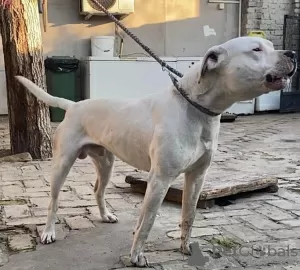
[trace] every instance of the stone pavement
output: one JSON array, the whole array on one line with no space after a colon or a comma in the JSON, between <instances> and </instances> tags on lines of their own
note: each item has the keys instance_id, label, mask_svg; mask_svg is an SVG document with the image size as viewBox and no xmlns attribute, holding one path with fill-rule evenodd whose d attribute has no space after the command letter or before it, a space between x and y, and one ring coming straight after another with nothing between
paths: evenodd
<instances>
[{"instance_id":1,"label":"stone pavement","mask_svg":"<svg viewBox=\"0 0 300 270\"><path fill-rule=\"evenodd\" d=\"M180 233L180 205L165 202L160 210L146 247L151 269L169 270L184 269L234 269L293 270L300 269L300 177L300 114L272 115L265 115L240 117L233 123L222 123L219 149L210 173L215 174L230 170L233 179L244 170L244 177L253 173L260 175L270 175L279 177L279 193L258 193L228 198L210 209L199 209L192 233L193 241L199 243L200 249L209 262L204 265L188 265L188 258L181 255L178 250ZM126 175L136 170L118 160L112 180L108 187L106 199L108 206L119 218L119 224L104 224L99 221L100 217L93 194L93 187L96 176L92 163L87 159L82 161L77 161L70 173L60 195L60 207L58 213L57 228L58 240L53 244L44 246L40 244L39 237L46 220L47 208L49 201L49 178L51 171L51 161L38 162L0 163L0 261L1 269L125 269L127 258L132 242L132 232L138 216L143 196L132 193L128 185L124 181ZM0 122L0 134L1 148L6 149L9 145L7 118L2 118Z\"/></svg>"}]
</instances>

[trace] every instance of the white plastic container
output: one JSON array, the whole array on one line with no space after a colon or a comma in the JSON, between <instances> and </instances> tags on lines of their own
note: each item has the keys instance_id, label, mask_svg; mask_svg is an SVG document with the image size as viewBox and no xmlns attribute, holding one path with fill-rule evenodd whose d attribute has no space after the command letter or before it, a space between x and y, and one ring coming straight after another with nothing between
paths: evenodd
<instances>
[{"instance_id":1,"label":"white plastic container","mask_svg":"<svg viewBox=\"0 0 300 270\"><path fill-rule=\"evenodd\" d=\"M92 56L103 57L113 57L114 53L115 36L95 36L93 37L91 37L91 50Z\"/></svg>"}]
</instances>

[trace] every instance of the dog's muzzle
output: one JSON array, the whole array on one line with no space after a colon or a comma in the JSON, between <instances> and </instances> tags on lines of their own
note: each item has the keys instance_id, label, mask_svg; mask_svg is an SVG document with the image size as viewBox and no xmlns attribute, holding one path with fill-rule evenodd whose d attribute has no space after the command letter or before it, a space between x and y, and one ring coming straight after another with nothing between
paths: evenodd
<instances>
[{"instance_id":1,"label":"dog's muzzle","mask_svg":"<svg viewBox=\"0 0 300 270\"><path fill-rule=\"evenodd\" d=\"M288 81L293 77L296 72L297 68L297 62L296 53L293 51L287 51L284 55L289 58L290 63L289 64L289 68L287 68L286 74L282 74L270 73L266 75L265 80L265 86L270 89L273 90L280 90L284 89L287 85Z\"/></svg>"}]
</instances>

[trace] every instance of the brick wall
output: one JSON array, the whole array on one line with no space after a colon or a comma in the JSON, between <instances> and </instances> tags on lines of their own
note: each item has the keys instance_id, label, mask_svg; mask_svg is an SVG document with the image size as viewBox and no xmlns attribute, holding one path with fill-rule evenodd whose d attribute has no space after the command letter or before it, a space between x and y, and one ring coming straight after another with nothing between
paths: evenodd
<instances>
[{"instance_id":1,"label":"brick wall","mask_svg":"<svg viewBox=\"0 0 300 270\"><path fill-rule=\"evenodd\" d=\"M267 39L271 40L274 44L275 48L279 49L282 48L283 40L283 31L284 15L288 14L291 15L296 15L300 13L300 0L242 0L242 8L243 12L242 19L242 35L247 35L249 31L254 30L261 30L265 32Z\"/></svg>"},{"instance_id":2,"label":"brick wall","mask_svg":"<svg viewBox=\"0 0 300 270\"><path fill-rule=\"evenodd\" d=\"M295 15L300 15L300 0L293 0L293 4L292 6L294 14Z\"/></svg>"}]
</instances>

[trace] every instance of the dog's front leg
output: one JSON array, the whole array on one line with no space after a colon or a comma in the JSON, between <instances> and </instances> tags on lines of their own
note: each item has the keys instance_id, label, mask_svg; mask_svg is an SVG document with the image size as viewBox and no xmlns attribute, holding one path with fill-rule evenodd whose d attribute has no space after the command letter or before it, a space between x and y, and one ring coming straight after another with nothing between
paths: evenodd
<instances>
[{"instance_id":1,"label":"dog's front leg","mask_svg":"<svg viewBox=\"0 0 300 270\"><path fill-rule=\"evenodd\" d=\"M131 251L131 263L137 266L142 267L148 265L147 260L143 253L145 243L148 237L150 231L154 223L158 210L162 203L173 179L167 176L163 176L155 174L150 172L149 176L149 180L139 220L135 230L134 239Z\"/></svg>"},{"instance_id":2,"label":"dog's front leg","mask_svg":"<svg viewBox=\"0 0 300 270\"><path fill-rule=\"evenodd\" d=\"M197 204L204 182L207 170L209 166L208 164L202 165L192 172L190 172L185 174L185 178L183 195L182 206L182 211L181 234L181 249L183 253L187 255L191 255L191 251L189 246L189 242L191 234L192 226L193 225L196 213Z\"/></svg>"}]
</instances>

